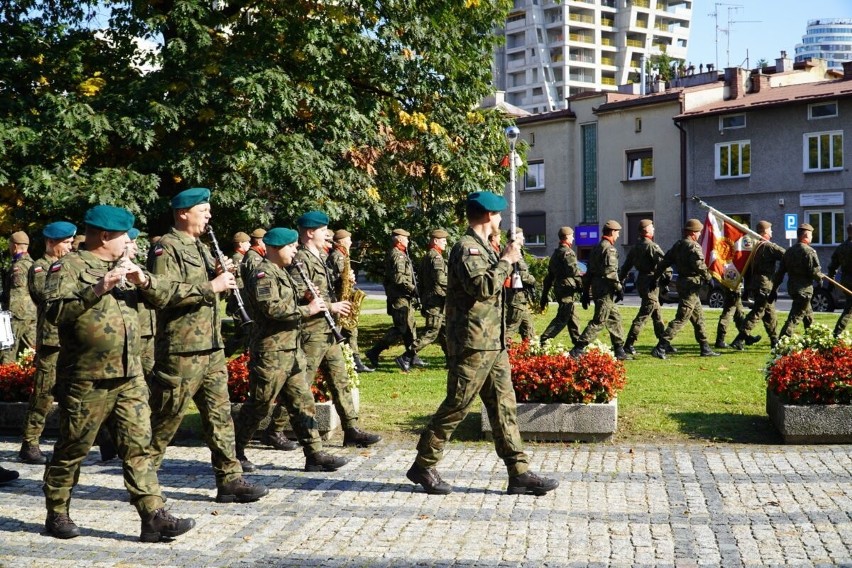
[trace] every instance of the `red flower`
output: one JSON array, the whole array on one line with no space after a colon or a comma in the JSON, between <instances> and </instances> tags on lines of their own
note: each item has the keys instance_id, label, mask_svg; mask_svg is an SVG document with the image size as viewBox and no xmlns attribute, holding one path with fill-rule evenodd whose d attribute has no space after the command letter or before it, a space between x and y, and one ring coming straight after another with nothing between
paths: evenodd
<instances>
[{"instance_id":1,"label":"red flower","mask_svg":"<svg viewBox=\"0 0 852 568\"><path fill-rule=\"evenodd\" d=\"M239 403L244 402L248 399L249 379L249 374L250 355L248 351L241 355L228 361L227 365L228 375L228 386L230 401L234 403ZM327 378L324 370L321 368L317 370L311 389L315 402L325 402L330 400L329 390L327 384Z\"/></svg>"},{"instance_id":2,"label":"red flower","mask_svg":"<svg viewBox=\"0 0 852 568\"><path fill-rule=\"evenodd\" d=\"M779 358L768 368L767 387L784 400L798 404L852 404L852 347L836 346L822 351L810 348L790 353Z\"/></svg>"},{"instance_id":3,"label":"red flower","mask_svg":"<svg viewBox=\"0 0 852 568\"><path fill-rule=\"evenodd\" d=\"M7 402L28 402L34 387L34 381L35 367L31 365L21 367L15 362L0 365L0 401Z\"/></svg>"}]
</instances>

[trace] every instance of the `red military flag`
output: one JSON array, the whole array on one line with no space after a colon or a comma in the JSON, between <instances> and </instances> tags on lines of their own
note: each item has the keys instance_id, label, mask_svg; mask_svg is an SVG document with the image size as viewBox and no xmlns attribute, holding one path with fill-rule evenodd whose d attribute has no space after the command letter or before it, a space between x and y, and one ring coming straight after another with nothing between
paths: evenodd
<instances>
[{"instance_id":1,"label":"red military flag","mask_svg":"<svg viewBox=\"0 0 852 568\"><path fill-rule=\"evenodd\" d=\"M727 288L734 290L738 288L751 257L752 241L746 233L728 221L716 215L711 209L707 214L701 238L701 242L706 264L714 278Z\"/></svg>"}]
</instances>

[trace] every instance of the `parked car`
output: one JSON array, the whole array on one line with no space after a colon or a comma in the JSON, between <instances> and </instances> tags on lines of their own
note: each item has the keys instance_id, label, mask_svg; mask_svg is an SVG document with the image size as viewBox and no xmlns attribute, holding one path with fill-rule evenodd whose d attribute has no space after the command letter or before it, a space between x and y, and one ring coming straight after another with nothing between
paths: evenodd
<instances>
[{"instance_id":1,"label":"parked car","mask_svg":"<svg viewBox=\"0 0 852 568\"><path fill-rule=\"evenodd\" d=\"M817 312L832 312L836 309L844 309L846 302L846 295L836 286L826 281L827 288L819 282L815 282L814 287L814 294L811 301L812 309ZM834 279L839 281L841 277L840 272Z\"/></svg>"},{"instance_id":2,"label":"parked car","mask_svg":"<svg viewBox=\"0 0 852 568\"><path fill-rule=\"evenodd\" d=\"M702 303L712 308L721 308L724 303L724 291L722 285L715 279L711 279L710 284L702 286L699 292L699 297ZM677 270L673 269L671 280L667 289L661 296L661 302L666 303L677 303L679 299L676 286L678 275Z\"/></svg>"}]
</instances>

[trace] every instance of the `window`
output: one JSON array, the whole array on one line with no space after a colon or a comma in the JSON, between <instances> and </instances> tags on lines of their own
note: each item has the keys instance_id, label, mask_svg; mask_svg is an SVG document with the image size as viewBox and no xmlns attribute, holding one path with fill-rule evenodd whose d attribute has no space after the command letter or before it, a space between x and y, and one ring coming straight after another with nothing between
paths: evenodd
<instances>
[{"instance_id":1,"label":"window","mask_svg":"<svg viewBox=\"0 0 852 568\"><path fill-rule=\"evenodd\" d=\"M750 176L750 140L716 144L716 179L734 178Z\"/></svg>"},{"instance_id":2,"label":"window","mask_svg":"<svg viewBox=\"0 0 852 568\"><path fill-rule=\"evenodd\" d=\"M824 246L837 245L843 242L844 238L844 227L845 223L843 210L826 210L822 211L806 211L805 216L807 223L811 224L814 228L811 245L820 245Z\"/></svg>"},{"instance_id":3,"label":"window","mask_svg":"<svg viewBox=\"0 0 852 568\"><path fill-rule=\"evenodd\" d=\"M530 212L528 213L522 213L518 215L518 225L524 232L526 246L546 246L546 214L542 212Z\"/></svg>"},{"instance_id":4,"label":"window","mask_svg":"<svg viewBox=\"0 0 852 568\"><path fill-rule=\"evenodd\" d=\"M808 119L817 119L834 117L838 117L838 106L836 101L821 103L815 103L808 106Z\"/></svg>"},{"instance_id":5,"label":"window","mask_svg":"<svg viewBox=\"0 0 852 568\"><path fill-rule=\"evenodd\" d=\"M719 130L742 128L746 126L746 114L735 114L733 115L720 116L719 121Z\"/></svg>"},{"instance_id":6,"label":"window","mask_svg":"<svg viewBox=\"0 0 852 568\"><path fill-rule=\"evenodd\" d=\"M538 162L536 163L529 163L527 171L524 177L524 184L522 190L524 191L545 190L544 162Z\"/></svg>"},{"instance_id":7,"label":"window","mask_svg":"<svg viewBox=\"0 0 852 568\"><path fill-rule=\"evenodd\" d=\"M804 134L804 172L810 172L829 171L843 169L843 135L842 131Z\"/></svg>"},{"instance_id":8,"label":"window","mask_svg":"<svg viewBox=\"0 0 852 568\"><path fill-rule=\"evenodd\" d=\"M654 174L653 169L653 153L651 149L627 151L626 155L627 159L627 180L638 180L652 178Z\"/></svg>"}]
</instances>

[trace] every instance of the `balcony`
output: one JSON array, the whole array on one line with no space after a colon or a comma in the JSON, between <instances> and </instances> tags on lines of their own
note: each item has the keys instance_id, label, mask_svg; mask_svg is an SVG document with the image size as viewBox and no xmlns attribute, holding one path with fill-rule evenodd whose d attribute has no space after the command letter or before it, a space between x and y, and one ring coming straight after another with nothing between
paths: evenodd
<instances>
[{"instance_id":1,"label":"balcony","mask_svg":"<svg viewBox=\"0 0 852 568\"><path fill-rule=\"evenodd\" d=\"M616 84L616 79L613 77L602 77L601 80L601 84L606 85L615 86Z\"/></svg>"},{"instance_id":2,"label":"balcony","mask_svg":"<svg viewBox=\"0 0 852 568\"><path fill-rule=\"evenodd\" d=\"M612 18L606 17L602 17L601 20L601 25L607 27L613 27L614 25L614 19Z\"/></svg>"},{"instance_id":3,"label":"balcony","mask_svg":"<svg viewBox=\"0 0 852 568\"><path fill-rule=\"evenodd\" d=\"M604 65L611 66L615 66L615 58L609 57L602 57L601 60L601 64Z\"/></svg>"},{"instance_id":4,"label":"balcony","mask_svg":"<svg viewBox=\"0 0 852 568\"><path fill-rule=\"evenodd\" d=\"M590 24L594 24L594 18L592 15L572 13L568 16L570 21L587 23Z\"/></svg>"},{"instance_id":5,"label":"balcony","mask_svg":"<svg viewBox=\"0 0 852 568\"><path fill-rule=\"evenodd\" d=\"M569 40L576 42L594 44L594 37L589 35L577 34L571 33L573 34L569 34Z\"/></svg>"},{"instance_id":6,"label":"balcony","mask_svg":"<svg viewBox=\"0 0 852 568\"><path fill-rule=\"evenodd\" d=\"M616 44L615 43L614 39L606 37L602 37L600 43L604 46L613 46Z\"/></svg>"},{"instance_id":7,"label":"balcony","mask_svg":"<svg viewBox=\"0 0 852 568\"><path fill-rule=\"evenodd\" d=\"M650 8L650 1L648 0L632 0L632 2L628 2L633 4L631 5L635 7L646 8Z\"/></svg>"}]
</instances>

